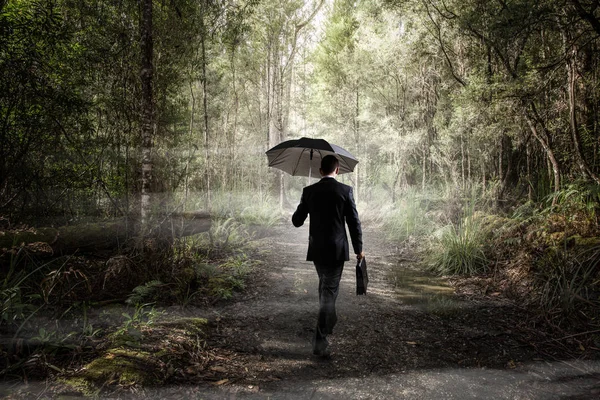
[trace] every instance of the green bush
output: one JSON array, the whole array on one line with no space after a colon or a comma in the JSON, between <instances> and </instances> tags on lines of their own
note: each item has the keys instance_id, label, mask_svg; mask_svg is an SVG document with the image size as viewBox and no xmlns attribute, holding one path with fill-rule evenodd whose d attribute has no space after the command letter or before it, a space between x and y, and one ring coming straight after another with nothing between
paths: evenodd
<instances>
[{"instance_id":1,"label":"green bush","mask_svg":"<svg viewBox=\"0 0 600 400\"><path fill-rule=\"evenodd\" d=\"M596 216L598 207L600 206L600 185L585 183L575 183L567 186L559 191L552 193L543 200L546 207L546 212L573 213L581 212L586 214L589 218L594 219Z\"/></svg>"},{"instance_id":2,"label":"green bush","mask_svg":"<svg viewBox=\"0 0 600 400\"><path fill-rule=\"evenodd\" d=\"M135 287L132 292L127 298L126 303L131 306L136 306L145 302L154 301L160 288L164 286L162 282L158 280L152 280L142 285Z\"/></svg>"}]
</instances>

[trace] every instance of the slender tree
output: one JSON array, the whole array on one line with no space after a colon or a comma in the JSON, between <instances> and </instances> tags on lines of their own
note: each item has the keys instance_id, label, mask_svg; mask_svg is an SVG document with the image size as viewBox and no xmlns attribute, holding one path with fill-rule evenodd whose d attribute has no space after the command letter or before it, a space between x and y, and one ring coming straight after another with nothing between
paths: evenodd
<instances>
[{"instance_id":1,"label":"slender tree","mask_svg":"<svg viewBox=\"0 0 600 400\"><path fill-rule=\"evenodd\" d=\"M147 223L151 211L152 175L153 166L152 155L154 124L153 76L153 35L152 30L153 8L153 0L141 0L140 4L142 12L140 27L140 33L141 63L140 76L142 88L141 107L142 113L141 128L142 148L141 197L141 218L142 224Z\"/></svg>"}]
</instances>

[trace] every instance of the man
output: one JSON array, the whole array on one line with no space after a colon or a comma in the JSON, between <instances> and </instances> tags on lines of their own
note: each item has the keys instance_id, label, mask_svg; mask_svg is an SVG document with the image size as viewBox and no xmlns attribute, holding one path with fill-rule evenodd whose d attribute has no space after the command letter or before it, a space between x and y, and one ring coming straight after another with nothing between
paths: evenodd
<instances>
[{"instance_id":1,"label":"man","mask_svg":"<svg viewBox=\"0 0 600 400\"><path fill-rule=\"evenodd\" d=\"M310 213L309 243L307 261L313 261L319 277L319 311L317 324L313 341L313 354L326 357L330 354L328 347L327 335L331 334L337 320L335 308L344 261L349 261L349 246L346 234L345 222L348 226L354 251L360 261L364 256L362 249L362 231L352 192L352 188L339 182L335 179L339 172L339 161L334 155L327 155L322 159L320 171L322 178L319 182L304 188L300 203L292 217L293 226L301 227Z\"/></svg>"}]
</instances>

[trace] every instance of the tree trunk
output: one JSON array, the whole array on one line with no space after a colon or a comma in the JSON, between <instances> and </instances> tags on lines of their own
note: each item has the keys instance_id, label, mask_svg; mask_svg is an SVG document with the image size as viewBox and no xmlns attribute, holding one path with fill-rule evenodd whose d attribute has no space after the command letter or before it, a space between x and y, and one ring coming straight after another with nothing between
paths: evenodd
<instances>
[{"instance_id":1,"label":"tree trunk","mask_svg":"<svg viewBox=\"0 0 600 400\"><path fill-rule=\"evenodd\" d=\"M279 92L278 98L279 98L277 110L278 132L279 135L278 140L279 143L285 141L287 137L287 129L289 117L289 105L290 99L289 94L289 90L291 90L292 78L292 71L290 68L287 78L283 68L279 71L279 77L280 79L278 92ZM283 172L280 172L279 189L279 193L280 209L283 209L286 202L285 189L285 176Z\"/></svg>"},{"instance_id":2,"label":"tree trunk","mask_svg":"<svg viewBox=\"0 0 600 400\"><path fill-rule=\"evenodd\" d=\"M268 144L267 148L271 148L281 141L281 126L280 122L282 117L281 110L281 96L282 92L281 83L281 56L278 50L278 42L269 48L275 47L275 50L270 50L270 60L268 60L268 69L269 73L268 80L268 116L267 120L268 126L268 138L267 136ZM272 171L272 181L270 190L273 196L279 199L280 207L283 207L283 200L281 187L283 180L280 171ZM280 37L276 37L275 40L271 37L271 44L278 41Z\"/></svg>"},{"instance_id":3,"label":"tree trunk","mask_svg":"<svg viewBox=\"0 0 600 400\"><path fill-rule=\"evenodd\" d=\"M203 99L204 123L204 140L205 162L205 169L204 174L205 181L206 199L205 208L210 211L211 203L211 191L210 170L211 164L209 144L209 123L207 99L207 83L206 66L207 62L206 58L205 39L206 34L205 32L205 28L203 25L201 41L202 63L202 77Z\"/></svg>"},{"instance_id":4,"label":"tree trunk","mask_svg":"<svg viewBox=\"0 0 600 400\"><path fill-rule=\"evenodd\" d=\"M503 133L501 138L503 145L502 147L503 151L503 155L506 160L506 169L503 168L503 174L500 178L501 186L500 184L498 195L498 200L502 200L505 192L508 186L509 181L512 173L513 165L513 155L512 142L509 136L508 136Z\"/></svg>"},{"instance_id":5,"label":"tree trunk","mask_svg":"<svg viewBox=\"0 0 600 400\"><path fill-rule=\"evenodd\" d=\"M581 147L581 143L579 135L579 129L576 112L576 86L575 84L577 79L576 68L576 50L573 48L573 53L571 58L567 64L568 84L569 116L571 136L573 141L575 158L578 165L584 176L593 179L596 183L600 184L600 178L591 170L582 153Z\"/></svg>"},{"instance_id":6,"label":"tree trunk","mask_svg":"<svg viewBox=\"0 0 600 400\"><path fill-rule=\"evenodd\" d=\"M189 134L190 138L193 137L194 123L195 112L196 100L194 94L193 85L191 81L189 85L190 86L191 106L190 118L189 127ZM186 163L185 167L184 188L184 198L183 209L185 212L187 204L189 192L189 164L191 160L191 154L190 154Z\"/></svg>"},{"instance_id":7,"label":"tree trunk","mask_svg":"<svg viewBox=\"0 0 600 400\"><path fill-rule=\"evenodd\" d=\"M427 151L426 144L424 144L423 149L422 168L422 182L421 188L423 192L425 190L426 180L427 159Z\"/></svg>"},{"instance_id":8,"label":"tree trunk","mask_svg":"<svg viewBox=\"0 0 600 400\"><path fill-rule=\"evenodd\" d=\"M554 191L557 192L560 190L560 183L561 179L560 174L560 168L558 162L550 145L549 138L545 130L540 132L537 128L535 123L526 111L525 116L528 124L533 135L538 141L546 152L547 156L552 168L554 179ZM553 199L553 205L556 201L556 199ZM534 111L535 114L535 108Z\"/></svg>"},{"instance_id":9,"label":"tree trunk","mask_svg":"<svg viewBox=\"0 0 600 400\"><path fill-rule=\"evenodd\" d=\"M152 145L154 109L153 98L153 48L152 21L153 15L152 0L142 0L142 4L141 36L140 44L142 57L140 74L142 90L142 118L141 125L142 147L141 202L141 213L142 231L148 220L151 211L152 173L153 166L152 157Z\"/></svg>"},{"instance_id":10,"label":"tree trunk","mask_svg":"<svg viewBox=\"0 0 600 400\"><path fill-rule=\"evenodd\" d=\"M236 164L236 155L237 151L236 146L237 145L236 141L238 121L239 107L239 96L237 91L236 82L235 54L233 50L232 54L232 58L231 62L232 66L232 85L234 97L234 110L233 125L231 129L230 151L231 167L233 171L238 170L238 166L234 164ZM235 190L236 181L238 180L234 174L233 178L233 182L231 182L231 187Z\"/></svg>"},{"instance_id":11,"label":"tree trunk","mask_svg":"<svg viewBox=\"0 0 600 400\"><path fill-rule=\"evenodd\" d=\"M271 103L271 45L269 41L267 52L267 57L265 71L266 76L265 77L266 100L265 119L266 127L265 125L266 135L266 150L271 149Z\"/></svg>"}]
</instances>

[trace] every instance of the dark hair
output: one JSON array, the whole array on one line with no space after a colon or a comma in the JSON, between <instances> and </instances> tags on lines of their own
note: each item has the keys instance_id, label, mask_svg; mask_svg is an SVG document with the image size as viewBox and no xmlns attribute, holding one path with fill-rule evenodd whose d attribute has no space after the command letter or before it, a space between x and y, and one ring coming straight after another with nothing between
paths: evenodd
<instances>
[{"instance_id":1,"label":"dark hair","mask_svg":"<svg viewBox=\"0 0 600 400\"><path fill-rule=\"evenodd\" d=\"M324 175L328 175L335 171L335 169L339 166L339 162L337 158L333 155L328 155L324 157L323 157L321 161L321 168L322 172Z\"/></svg>"}]
</instances>

